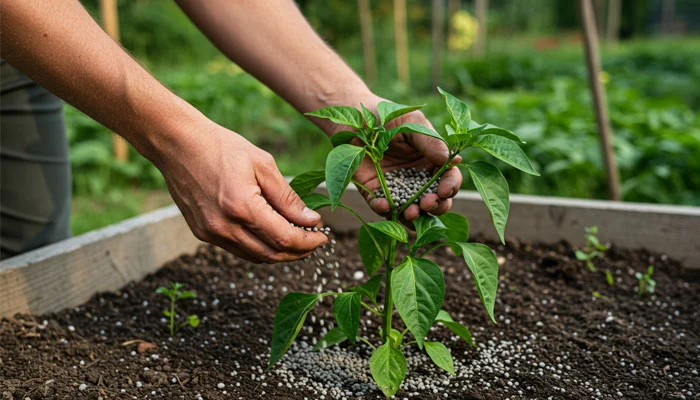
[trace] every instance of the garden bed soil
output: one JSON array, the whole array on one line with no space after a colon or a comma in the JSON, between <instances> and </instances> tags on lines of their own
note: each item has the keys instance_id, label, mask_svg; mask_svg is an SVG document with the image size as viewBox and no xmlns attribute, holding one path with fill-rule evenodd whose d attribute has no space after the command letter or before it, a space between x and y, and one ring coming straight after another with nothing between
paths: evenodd
<instances>
[{"instance_id":1,"label":"garden bed soil","mask_svg":"<svg viewBox=\"0 0 700 400\"><path fill-rule=\"evenodd\" d=\"M95 295L85 306L43 316L17 315L0 322L0 391L3 399L78 398L255 399L383 398L369 380L368 347L344 343L320 353L309 353L309 348L332 321L331 298L326 298L312 313L295 344L276 369L265 373L275 308L284 294L293 291L314 292L320 282L312 279L316 264L299 262L283 265L252 265L213 247L202 246L195 255L183 255L140 282L130 283L118 292ZM700 282L699 276L663 255L612 249L597 264L599 271L610 270L616 279L613 287L607 284L604 274L587 272L569 244L531 245L510 241L506 247L491 243L502 263L496 314L498 325L489 322L464 261L441 250L432 258L443 267L447 287L444 307L455 319L469 327L479 347L475 350L438 326L429 335L446 343L455 358L457 375L453 377L437 370L418 350L410 350L408 379L396 398L437 399L587 399L591 398L676 399L700 397ZM182 282L199 297L178 304L182 313L197 313L203 321L197 329L183 328L171 340L160 312L167 307L167 299L154 291L172 281ZM356 271L363 271L354 236L337 237L336 251L326 261L339 261L340 269L320 271L327 280L326 291L356 283ZM638 299L635 272L645 271L649 263L655 266L656 293ZM376 343L379 320L362 326L362 333ZM343 387L332 389L340 375Z\"/></svg>"}]
</instances>

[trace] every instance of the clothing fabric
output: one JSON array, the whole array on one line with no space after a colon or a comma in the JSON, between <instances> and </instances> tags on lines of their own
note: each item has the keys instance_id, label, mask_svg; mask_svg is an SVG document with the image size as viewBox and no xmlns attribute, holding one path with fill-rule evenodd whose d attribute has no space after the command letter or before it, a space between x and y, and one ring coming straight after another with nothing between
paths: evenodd
<instances>
[{"instance_id":1,"label":"clothing fabric","mask_svg":"<svg viewBox=\"0 0 700 400\"><path fill-rule=\"evenodd\" d=\"M4 60L0 60L0 259L5 258L43 246L70 236L71 174L67 140L61 100L33 82Z\"/></svg>"}]
</instances>

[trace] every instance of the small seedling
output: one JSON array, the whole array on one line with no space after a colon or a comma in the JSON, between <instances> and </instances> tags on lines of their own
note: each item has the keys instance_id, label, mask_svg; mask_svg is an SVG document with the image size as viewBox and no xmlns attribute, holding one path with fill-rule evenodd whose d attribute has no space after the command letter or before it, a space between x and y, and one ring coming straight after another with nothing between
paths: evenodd
<instances>
[{"instance_id":1,"label":"small seedling","mask_svg":"<svg viewBox=\"0 0 700 400\"><path fill-rule=\"evenodd\" d=\"M471 120L469 106L440 88L451 120L440 134L423 125L408 123L390 128L386 127L393 119L423 107L379 102L376 114L362 106L360 110L345 106L328 107L308 114L354 129L338 133L330 139L334 147L327 157L325 171L307 172L295 178L290 184L312 210L326 207L347 209L363 224L358 235L359 252L369 279L363 284L340 293L331 292L310 294L289 293L280 301L274 321L269 368L282 358L299 332L309 312L324 297L335 296L333 311L337 326L321 338L319 348L347 341L354 343L361 341L374 350L370 360L370 373L379 388L388 398L396 394L407 373L407 363L402 350L415 343L440 368L454 375L454 364L450 351L442 343L427 340L431 327L437 322L473 346L469 329L453 319L442 307L445 291L444 276L439 266L425 256L441 246L449 246L458 256L462 256L475 281L477 291L490 319L495 323L494 310L498 285L498 263L494 252L484 244L468 242L470 222L463 216L452 212L438 217L424 213L413 222L416 232L416 240L410 240L406 228L397 221L404 211L429 191L434 191L441 175L454 165L452 160L466 148L480 149L503 162L532 175L539 175L520 146L524 142L512 132L489 124L480 125ZM446 163L432 171L421 171L408 168L384 172L380 163L392 140L397 134L417 134L429 136L445 143L448 150ZM509 190L507 181L498 169L488 162L478 161L458 165L466 170L485 203L502 243L509 210ZM356 171L365 158L373 164L379 183L379 190L374 193L361 185L362 189L375 196L386 198L390 206L388 220L368 223L340 200ZM358 335L363 307L381 319L380 345ZM395 308L407 329L395 330L393 323ZM312 192L325 180L329 197ZM401 244L406 248L406 257L398 258L397 247ZM360 146L349 143L356 138Z\"/></svg>"},{"instance_id":2,"label":"small seedling","mask_svg":"<svg viewBox=\"0 0 700 400\"><path fill-rule=\"evenodd\" d=\"M638 297L641 298L645 293L653 294L655 291L656 282L652 278L654 271L654 267L650 265L647 270L648 271L644 274L638 271L635 275L639 282L639 286Z\"/></svg>"},{"instance_id":3,"label":"small seedling","mask_svg":"<svg viewBox=\"0 0 700 400\"><path fill-rule=\"evenodd\" d=\"M180 328L186 325L196 328L200 325L200 321L197 315L191 315L187 316L186 320L177 325L175 323L176 314L175 307L177 300L192 299L197 296L191 291L179 291L184 285L180 283L171 282L171 288L160 287L155 291L157 293L166 295L170 300L170 309L162 311L164 316L169 319L169 329L171 338Z\"/></svg>"},{"instance_id":4,"label":"small seedling","mask_svg":"<svg viewBox=\"0 0 700 400\"><path fill-rule=\"evenodd\" d=\"M583 250L576 250L575 254L577 259L585 262L588 269L592 272L596 272L595 266L593 263L593 259L597 257L601 259L604 255L604 252L608 250L608 247L600 243L596 236L598 231L597 226L585 227L586 245Z\"/></svg>"},{"instance_id":5,"label":"small seedling","mask_svg":"<svg viewBox=\"0 0 700 400\"><path fill-rule=\"evenodd\" d=\"M610 287L614 286L614 277L610 270L606 270L605 273L607 282Z\"/></svg>"}]
</instances>

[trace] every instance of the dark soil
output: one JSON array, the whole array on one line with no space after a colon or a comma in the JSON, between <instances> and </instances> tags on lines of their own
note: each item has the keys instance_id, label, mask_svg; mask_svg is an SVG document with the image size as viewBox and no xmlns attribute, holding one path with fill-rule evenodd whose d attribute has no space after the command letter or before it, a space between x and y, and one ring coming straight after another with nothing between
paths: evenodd
<instances>
[{"instance_id":1,"label":"dark soil","mask_svg":"<svg viewBox=\"0 0 700 400\"><path fill-rule=\"evenodd\" d=\"M437 328L430 335L445 342L461 365L477 366L473 375L458 375L449 382L449 388L438 393L428 390L401 390L396 398L517 399L584 399L595 398L666 399L699 398L700 388L700 278L663 255L612 249L597 263L599 273L586 272L569 244L529 245L511 242L506 246L494 245L503 264L496 312L498 325L491 324L479 301L469 272L461 259L439 250L433 258L444 269L447 286L444 309L470 328L480 349L473 349L461 341L451 341L449 332ZM313 266L297 263L286 265L252 265L212 247L202 247L196 255L181 256L141 282L131 283L116 293L102 293L78 308L44 316L17 315L0 323L0 392L4 399L144 398L321 399L312 387L290 390L273 372L259 378L267 363L269 339L276 306L286 291L314 291L319 282L312 281ZM198 329L183 328L171 340L160 315L168 301L154 290L174 280L197 293L197 299L180 303L181 314L198 314L203 321ZM341 260L340 281L355 284L353 273L361 268L354 237L339 238L335 255ZM317 317L306 321L315 334L305 330L299 336L318 337L322 321L332 322L331 298L327 298L312 313ZM655 266L656 293L638 298L635 271L645 271L649 263ZM517 344L520 358L497 354L509 341ZM491 350L497 357L494 368L487 367L480 355ZM363 334L375 339L377 322L363 328ZM324 270L330 281L325 289L334 291L341 283ZM158 346L139 353L137 339ZM609 269L617 281L608 287L603 271ZM408 375L423 374L427 367L409 368ZM379 391L363 398L379 398ZM339 346L355 351L348 343Z\"/></svg>"}]
</instances>

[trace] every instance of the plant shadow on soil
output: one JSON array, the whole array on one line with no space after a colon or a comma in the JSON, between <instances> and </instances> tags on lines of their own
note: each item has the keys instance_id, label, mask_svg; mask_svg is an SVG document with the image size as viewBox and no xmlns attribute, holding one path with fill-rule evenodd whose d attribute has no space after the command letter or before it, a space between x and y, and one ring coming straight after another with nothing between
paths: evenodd
<instances>
[{"instance_id":1,"label":"plant shadow on soil","mask_svg":"<svg viewBox=\"0 0 700 400\"><path fill-rule=\"evenodd\" d=\"M506 247L490 242L502 263L496 313L498 325L490 323L476 292L468 269L460 258L439 250L432 258L443 268L447 287L443 309L470 328L479 349L453 339L448 330L436 326L428 337L446 343L455 358L457 376L438 371L416 349L409 357L408 380L396 398L439 399L561 399L617 398L652 399L697 398L700 387L700 307L700 276L662 255L613 248L596 264L600 273L586 272L569 244L533 245L509 241ZM382 398L369 384L369 370L359 372L362 383L327 391L333 380L303 369L292 370L296 358L308 356L308 348L333 321L330 297L313 310L290 353L275 370L265 373L275 308L284 294L293 291L314 292L319 284L311 279L315 267L301 262L279 265L252 265L211 246L202 246L195 255L182 255L142 281L127 285L118 292L97 294L88 303L77 308L43 316L16 315L0 322L0 391L4 399L45 398L156 398L255 399ZM197 293L197 300L179 303L181 314L198 314L203 321L198 329L184 328L171 339L161 318L168 299L154 293L156 288L174 280ZM334 258L340 262L339 270L322 272L328 277L327 291L360 283L352 278L355 272L363 270L354 236L339 236ZM638 299L635 272L645 271L649 263L655 266L656 293ZM332 361L339 354L366 361L368 349L343 343L319 358ZM361 334L378 344L379 320L361 326ZM158 346L140 353L136 339ZM318 363L316 370L342 371L343 365L327 366ZM615 277L615 286L608 286L603 270L609 269Z\"/></svg>"}]
</instances>

